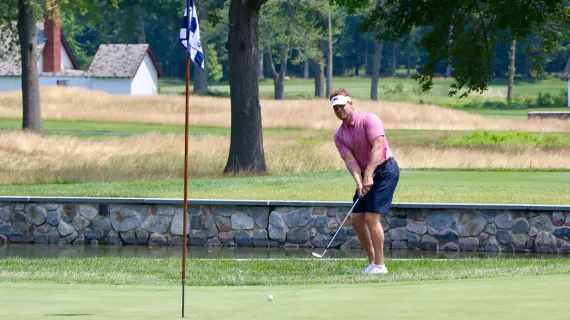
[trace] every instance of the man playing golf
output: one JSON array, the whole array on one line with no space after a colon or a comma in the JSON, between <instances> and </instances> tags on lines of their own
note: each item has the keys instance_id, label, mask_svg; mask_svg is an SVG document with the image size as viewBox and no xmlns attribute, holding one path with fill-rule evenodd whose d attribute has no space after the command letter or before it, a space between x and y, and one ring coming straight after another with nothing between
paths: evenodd
<instances>
[{"instance_id":1,"label":"man playing golf","mask_svg":"<svg viewBox=\"0 0 570 320\"><path fill-rule=\"evenodd\" d=\"M353 204L359 198L358 202L354 207L351 222L355 229L359 240L369 259L369 264L364 268L363 273L370 274L387 274L388 270L384 264L384 233L381 222L381 214L389 214L395 189L399 180L399 168L387 141L382 122L375 114L355 111L348 91L342 88L333 92L330 96L331 105L336 115L342 122L334 137L335 144L350 173L356 182L356 190L353 200Z\"/></svg>"}]
</instances>

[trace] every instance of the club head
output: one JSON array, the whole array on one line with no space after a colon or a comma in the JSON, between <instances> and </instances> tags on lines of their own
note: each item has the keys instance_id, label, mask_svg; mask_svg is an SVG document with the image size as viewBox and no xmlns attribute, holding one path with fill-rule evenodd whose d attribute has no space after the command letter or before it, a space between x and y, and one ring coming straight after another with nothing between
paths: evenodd
<instances>
[{"instance_id":1,"label":"club head","mask_svg":"<svg viewBox=\"0 0 570 320\"><path fill-rule=\"evenodd\" d=\"M314 257L321 258L324 256L324 252L323 255L319 255L318 253L314 252L312 252L312 254Z\"/></svg>"}]
</instances>

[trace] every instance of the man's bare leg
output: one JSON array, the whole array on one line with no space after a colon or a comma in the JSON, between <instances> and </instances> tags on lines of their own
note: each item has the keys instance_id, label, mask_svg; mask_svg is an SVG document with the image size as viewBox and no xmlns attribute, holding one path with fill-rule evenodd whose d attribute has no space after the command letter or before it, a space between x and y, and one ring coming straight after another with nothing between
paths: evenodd
<instances>
[{"instance_id":1,"label":"man's bare leg","mask_svg":"<svg viewBox=\"0 0 570 320\"><path fill-rule=\"evenodd\" d=\"M377 213L370 213L366 212L365 215L365 221L368 228L375 256L374 258L375 264L380 265L384 265L384 249L383 251L384 243L384 233L381 222L381 215Z\"/></svg>"},{"instance_id":2,"label":"man's bare leg","mask_svg":"<svg viewBox=\"0 0 570 320\"><path fill-rule=\"evenodd\" d=\"M359 240L368 257L370 264L375 264L375 257L376 257L374 248L373 244L367 224L365 219L366 213L354 213L351 218L351 222L357 234Z\"/></svg>"}]
</instances>

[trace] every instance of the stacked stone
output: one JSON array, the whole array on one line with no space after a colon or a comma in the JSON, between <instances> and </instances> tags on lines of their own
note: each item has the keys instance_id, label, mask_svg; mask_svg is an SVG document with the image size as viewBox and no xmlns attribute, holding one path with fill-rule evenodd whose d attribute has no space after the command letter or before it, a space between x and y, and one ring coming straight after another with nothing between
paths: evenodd
<instances>
[{"instance_id":1,"label":"stacked stone","mask_svg":"<svg viewBox=\"0 0 570 320\"><path fill-rule=\"evenodd\" d=\"M234 207L219 207L213 209L213 220L219 231L218 239L223 245L228 246L284 247L288 248L311 247L321 247L326 246L334 233L339 229L339 219L344 218L339 210L329 210L328 214L324 208L312 208L282 207L271 210L253 207L246 209L242 209ZM337 247L348 241L355 233L353 227L347 226L340 230L332 246ZM212 238L201 234L204 229L196 225L196 232L200 233L201 241L202 243L217 242L213 231L209 234ZM205 216L209 216L208 209Z\"/></svg>"},{"instance_id":2,"label":"stacked stone","mask_svg":"<svg viewBox=\"0 0 570 320\"><path fill-rule=\"evenodd\" d=\"M570 213L558 212L550 213L542 212L506 212L465 210L443 211L417 210L408 210L406 214L403 210L394 209L387 218L389 228L385 239L386 245L394 249L415 249L453 251L521 252L556 253L570 253Z\"/></svg>"},{"instance_id":3,"label":"stacked stone","mask_svg":"<svg viewBox=\"0 0 570 320\"><path fill-rule=\"evenodd\" d=\"M388 216L382 216L382 222L385 232L385 246L394 249L411 249L460 251L570 253L570 212L544 212L493 210L460 210L408 209L394 208ZM0 242L76 244L181 245L183 241L183 210L180 206L159 205L116 204L0 203ZM349 221L339 230L340 226L348 211L347 207L277 207L255 206L217 206L204 205L188 207L188 244L202 246L309 247L326 247L334 234L339 233L330 247L353 248L361 247L355 232Z\"/></svg>"},{"instance_id":4,"label":"stacked stone","mask_svg":"<svg viewBox=\"0 0 570 320\"><path fill-rule=\"evenodd\" d=\"M0 207L0 235L4 236L8 242L21 243L77 244L89 243L123 244L148 244L150 234L166 232L170 225L174 211L173 207L166 208L142 206L121 206L47 203L43 204L20 204L16 203Z\"/></svg>"},{"instance_id":5,"label":"stacked stone","mask_svg":"<svg viewBox=\"0 0 570 320\"><path fill-rule=\"evenodd\" d=\"M0 205L0 241L17 243L81 244L85 243L96 244L181 245L183 240L183 209L174 206L62 204L51 203L39 204L23 204L13 203ZM188 208L188 244L200 246L213 246L300 247L325 247L346 216L346 208L313 208L281 207L271 211L266 207L220 207L203 206ZM359 245L354 229L347 223L338 233L331 247L354 247Z\"/></svg>"}]
</instances>

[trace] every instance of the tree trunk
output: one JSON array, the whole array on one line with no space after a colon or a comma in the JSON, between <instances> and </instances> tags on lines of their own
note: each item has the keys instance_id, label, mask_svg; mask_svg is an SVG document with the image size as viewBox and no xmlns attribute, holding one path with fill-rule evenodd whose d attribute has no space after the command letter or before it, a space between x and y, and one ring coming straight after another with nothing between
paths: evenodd
<instances>
[{"instance_id":1,"label":"tree trunk","mask_svg":"<svg viewBox=\"0 0 570 320\"><path fill-rule=\"evenodd\" d=\"M516 47L516 39L512 40L511 47L511 49L509 53L509 78L508 82L507 101L510 102L512 101L514 93L514 81L515 75Z\"/></svg>"},{"instance_id":2,"label":"tree trunk","mask_svg":"<svg viewBox=\"0 0 570 320\"><path fill-rule=\"evenodd\" d=\"M328 57L326 87L326 96L328 96L332 93L333 89L333 83L332 79L333 75L333 53L332 32L332 28L331 13L330 9L328 13Z\"/></svg>"},{"instance_id":3,"label":"tree trunk","mask_svg":"<svg viewBox=\"0 0 570 320\"><path fill-rule=\"evenodd\" d=\"M367 38L366 40L365 53L364 70L364 76L369 75L368 69L369 71L368 64L369 46L369 42Z\"/></svg>"},{"instance_id":4,"label":"tree trunk","mask_svg":"<svg viewBox=\"0 0 570 320\"><path fill-rule=\"evenodd\" d=\"M282 100L284 97L284 90L285 80L287 69L287 65L289 49L289 44L287 43L286 47L283 53L280 68L279 77L279 81L277 81L277 86L279 87L275 87L275 99L278 100Z\"/></svg>"},{"instance_id":5,"label":"tree trunk","mask_svg":"<svg viewBox=\"0 0 570 320\"><path fill-rule=\"evenodd\" d=\"M408 37L407 54L407 74L408 78L410 76L412 59L412 37L412 33L411 31Z\"/></svg>"},{"instance_id":6,"label":"tree trunk","mask_svg":"<svg viewBox=\"0 0 570 320\"><path fill-rule=\"evenodd\" d=\"M287 66L288 52L288 46L287 44L281 59L280 72L276 71L275 65L273 61L272 54L272 50L269 46L268 53L268 57L270 70L272 71L274 83L274 100L282 100L284 96L284 81L286 73Z\"/></svg>"},{"instance_id":7,"label":"tree trunk","mask_svg":"<svg viewBox=\"0 0 570 320\"><path fill-rule=\"evenodd\" d=\"M274 79L274 99L277 100L282 100L284 96L284 79L280 77Z\"/></svg>"},{"instance_id":8,"label":"tree trunk","mask_svg":"<svg viewBox=\"0 0 570 320\"><path fill-rule=\"evenodd\" d=\"M263 51L259 51L258 56L258 80L264 80L264 65L263 61L264 53Z\"/></svg>"},{"instance_id":9,"label":"tree trunk","mask_svg":"<svg viewBox=\"0 0 570 320\"><path fill-rule=\"evenodd\" d=\"M229 157L223 173L256 172L267 172L264 154L262 128L261 109L259 99L259 90L257 78L258 74L258 51L259 13L261 6L267 0L231 0L229 14L229 27L227 47L229 54L229 76L231 100L231 133Z\"/></svg>"},{"instance_id":10,"label":"tree trunk","mask_svg":"<svg viewBox=\"0 0 570 320\"><path fill-rule=\"evenodd\" d=\"M309 59L305 60L303 70L303 79L309 79L309 60L307 60Z\"/></svg>"},{"instance_id":11,"label":"tree trunk","mask_svg":"<svg viewBox=\"0 0 570 320\"><path fill-rule=\"evenodd\" d=\"M358 63L355 63L354 67L355 69L355 76L359 76L359 67Z\"/></svg>"},{"instance_id":12,"label":"tree trunk","mask_svg":"<svg viewBox=\"0 0 570 320\"><path fill-rule=\"evenodd\" d=\"M144 7L139 7L136 9L137 13L137 22L136 20L138 32L139 43L143 44L146 43L146 39L144 15Z\"/></svg>"},{"instance_id":13,"label":"tree trunk","mask_svg":"<svg viewBox=\"0 0 570 320\"><path fill-rule=\"evenodd\" d=\"M396 73L397 65L397 51L399 46L399 42L395 40L393 43L392 62L392 68L391 73L393 77Z\"/></svg>"},{"instance_id":14,"label":"tree trunk","mask_svg":"<svg viewBox=\"0 0 570 320\"><path fill-rule=\"evenodd\" d=\"M371 81L372 79L371 88L371 94L370 99L376 101L378 98L378 84L382 54L383 46L383 40L375 40L375 51L373 60Z\"/></svg>"},{"instance_id":15,"label":"tree trunk","mask_svg":"<svg viewBox=\"0 0 570 320\"><path fill-rule=\"evenodd\" d=\"M383 46L383 40L376 39L380 30L376 29L374 33L375 39L375 49L372 67L371 84L371 90L370 99L374 101L378 100L378 81L379 79L381 62ZM384 7L385 0L377 0L376 7Z\"/></svg>"},{"instance_id":16,"label":"tree trunk","mask_svg":"<svg viewBox=\"0 0 570 320\"><path fill-rule=\"evenodd\" d=\"M324 70L323 66L320 62L316 61L313 61L313 65L315 70L315 97L317 97L321 98L325 97L323 85L324 83ZM319 39L318 42L319 51L324 52L324 41Z\"/></svg>"},{"instance_id":17,"label":"tree trunk","mask_svg":"<svg viewBox=\"0 0 570 320\"><path fill-rule=\"evenodd\" d=\"M204 61L204 70L198 67L194 66L194 76L193 93L208 93L208 69L207 58ZM201 39L202 49L205 57L207 57L207 47L208 47L206 39L203 32L201 32Z\"/></svg>"},{"instance_id":18,"label":"tree trunk","mask_svg":"<svg viewBox=\"0 0 570 320\"><path fill-rule=\"evenodd\" d=\"M531 60L529 54L525 55L525 66L526 78L530 79L533 77L532 72L532 65Z\"/></svg>"},{"instance_id":19,"label":"tree trunk","mask_svg":"<svg viewBox=\"0 0 570 320\"><path fill-rule=\"evenodd\" d=\"M445 78L451 78L452 65L450 59L446 62L448 62L446 68ZM449 29L449 39L448 44L449 42L449 47L451 47L453 41L452 40L453 26L450 26Z\"/></svg>"},{"instance_id":20,"label":"tree trunk","mask_svg":"<svg viewBox=\"0 0 570 320\"><path fill-rule=\"evenodd\" d=\"M22 129L36 133L43 134L40 103L39 80L37 49L37 35L36 20L34 4L26 0L18 0L18 31L21 49L22 73L23 122Z\"/></svg>"}]
</instances>

